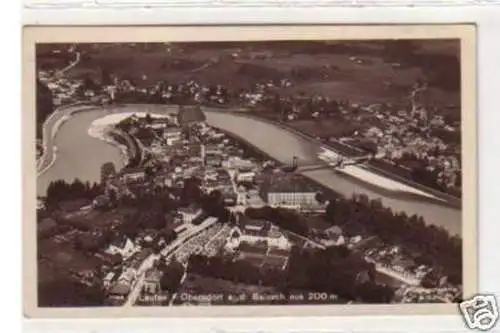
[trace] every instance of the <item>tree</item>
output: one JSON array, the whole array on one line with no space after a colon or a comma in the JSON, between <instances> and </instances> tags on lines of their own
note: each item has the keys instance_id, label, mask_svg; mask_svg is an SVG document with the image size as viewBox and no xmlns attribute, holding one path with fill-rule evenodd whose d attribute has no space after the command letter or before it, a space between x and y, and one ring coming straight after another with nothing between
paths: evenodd
<instances>
[{"instance_id":1,"label":"tree","mask_svg":"<svg viewBox=\"0 0 500 333\"><path fill-rule=\"evenodd\" d=\"M334 222L336 210L336 206L337 202L334 200L330 200L326 208L325 215L326 215L326 219L331 222Z\"/></svg>"},{"instance_id":2,"label":"tree","mask_svg":"<svg viewBox=\"0 0 500 333\"><path fill-rule=\"evenodd\" d=\"M181 280L184 273L184 268L181 263L180 263L173 258L170 264L162 270L162 276L160 280L160 286L163 291L167 291L171 293L175 293L179 286Z\"/></svg>"},{"instance_id":3,"label":"tree","mask_svg":"<svg viewBox=\"0 0 500 333\"><path fill-rule=\"evenodd\" d=\"M53 95L51 90L43 83L37 79L36 82L36 120L37 124L36 133L37 137L42 137L42 126L45 120L54 110L53 99Z\"/></svg>"},{"instance_id":4,"label":"tree","mask_svg":"<svg viewBox=\"0 0 500 333\"><path fill-rule=\"evenodd\" d=\"M99 89L99 85L88 75L86 75L83 80L83 83L82 87L85 91L89 90L92 91L96 91Z\"/></svg>"},{"instance_id":5,"label":"tree","mask_svg":"<svg viewBox=\"0 0 500 333\"><path fill-rule=\"evenodd\" d=\"M147 166L144 171L145 171L145 176L146 180L151 180L153 178L154 174L153 168L151 166Z\"/></svg>"},{"instance_id":6,"label":"tree","mask_svg":"<svg viewBox=\"0 0 500 333\"><path fill-rule=\"evenodd\" d=\"M113 85L113 79L110 72L105 67L101 72L101 83L104 87L105 86Z\"/></svg>"},{"instance_id":7,"label":"tree","mask_svg":"<svg viewBox=\"0 0 500 333\"><path fill-rule=\"evenodd\" d=\"M111 204L111 205L116 206L116 205L118 201L117 194L115 190L114 189L110 189L108 192L109 200Z\"/></svg>"},{"instance_id":8,"label":"tree","mask_svg":"<svg viewBox=\"0 0 500 333\"><path fill-rule=\"evenodd\" d=\"M181 201L185 203L201 202L200 201L201 197L202 197L202 193L200 188L201 182L199 179L193 177L188 179L184 182L184 186L181 193Z\"/></svg>"}]
</instances>

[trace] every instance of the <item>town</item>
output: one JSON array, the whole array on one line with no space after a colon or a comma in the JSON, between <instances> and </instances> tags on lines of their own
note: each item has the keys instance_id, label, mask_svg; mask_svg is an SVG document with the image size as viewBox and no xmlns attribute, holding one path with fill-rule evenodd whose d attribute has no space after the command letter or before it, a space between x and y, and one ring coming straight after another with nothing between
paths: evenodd
<instances>
[{"instance_id":1,"label":"town","mask_svg":"<svg viewBox=\"0 0 500 333\"><path fill-rule=\"evenodd\" d=\"M317 64L297 65L302 55L286 51L258 51L243 47L226 47L208 49L166 43L156 45L58 45L45 49L47 64L37 63L37 131L36 154L39 175L51 168L57 146L46 144L73 114L73 110L95 112L100 128L91 123L87 133L121 149L123 166L111 158L91 172L99 172L99 181L52 176L37 200L38 298L40 306L158 306L253 304L325 304L458 302L462 296L462 239L418 215L388 206L387 202L361 193L343 194L307 176L298 165L302 161L292 153L284 164L233 132L225 130L207 122L207 108L217 108L217 112L240 113L249 118L263 119L354 159L362 159L365 166L393 176L440 197L461 200L461 175L460 106L453 97L439 100L436 86L445 85L435 76L429 80L412 78L409 86L377 78L378 89L367 99L355 89L349 91L324 88L331 78L365 73L374 60L351 45L346 54L340 45L327 59L336 59L338 67L319 59ZM130 63L122 63L124 73L110 61L122 54L150 54L149 62L161 61L159 70L125 72ZM391 55L378 69L390 73L403 70L404 65ZM376 99L389 91L399 91L404 98ZM225 72L227 68L237 68L238 81ZM158 76L158 72L169 72L169 80ZM277 71L272 67L275 63L283 67ZM439 74L453 77L453 71ZM106 51L114 55L106 60Z\"/></svg>"},{"instance_id":2,"label":"town","mask_svg":"<svg viewBox=\"0 0 500 333\"><path fill-rule=\"evenodd\" d=\"M198 73L211 68L240 64L239 74L253 73L254 80L243 87L216 82L208 84L196 79L172 82L163 80L155 81L149 73L138 73L139 78L120 76L104 68L95 76L86 75L75 78L65 76L64 71L82 60L81 52L72 45L66 50L58 50L58 54L65 54L72 62L65 69L56 71L39 69L39 88L52 96L40 109L42 113L83 100L101 103L141 103L183 105L203 105L245 110L255 116L277 121L350 155L357 156L372 153L384 157L368 162L371 166L389 172L457 198L461 198L461 174L460 107L457 103L434 101L437 92L426 82L419 79L408 90L401 102L371 102L351 100L347 98L333 98L316 91L309 93L297 91L296 84L316 75L326 80L338 74L341 69L326 65L309 68L294 68L288 73L271 71L265 65L272 62L275 58L282 59L285 55L275 55L271 52L252 52L237 48L229 48L217 57L192 70ZM173 59L161 65L172 72L181 71L190 64L189 60L182 59L183 49L168 45L167 51ZM361 68L369 65L371 61L360 56L347 57L348 67ZM394 71L402 66L394 61L387 70ZM386 80L382 84L385 90L390 90L393 84ZM37 144L39 156L43 147Z\"/></svg>"},{"instance_id":3,"label":"town","mask_svg":"<svg viewBox=\"0 0 500 333\"><path fill-rule=\"evenodd\" d=\"M252 297L252 294L327 292L335 296L335 302L451 302L460 297L461 274L460 255L457 239L427 226L417 216L407 217L390 211L363 196L344 198L329 192L293 171L290 165L281 165L234 137L207 125L201 108L180 106L178 111L167 115L133 114L110 126L108 131L113 138L129 145L130 158L123 170L116 170L112 162L101 167L101 181L97 184L57 181L50 185L38 212L39 270L52 272L43 276L58 277L57 289L62 275L76 295L66 296L85 305L141 305L222 304L229 302L227 297L202 298L194 296L214 293L247 295L231 302L277 304L281 301L266 297ZM425 253L420 238L431 234L436 242ZM40 299L50 301L50 289L42 289Z\"/></svg>"}]
</instances>

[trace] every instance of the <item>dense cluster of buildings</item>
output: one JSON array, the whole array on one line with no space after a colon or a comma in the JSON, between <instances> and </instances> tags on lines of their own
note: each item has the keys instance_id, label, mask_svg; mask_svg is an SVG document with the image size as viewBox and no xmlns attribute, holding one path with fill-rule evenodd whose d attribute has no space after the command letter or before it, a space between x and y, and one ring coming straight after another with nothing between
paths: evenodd
<instances>
[{"instance_id":1,"label":"dense cluster of buildings","mask_svg":"<svg viewBox=\"0 0 500 333\"><path fill-rule=\"evenodd\" d=\"M459 143L446 142L438 136L432 135L433 129L453 133L460 132L460 124L451 125L444 122L443 115L428 115L427 109L421 108L411 111L402 110L395 115L389 111L384 111L373 108L366 108L366 118L376 117L380 125L370 127L352 138L360 137L376 144L379 153L384 154L386 159L411 169L418 163L428 171L437 173L436 182L445 188L460 189L461 164L460 159L461 154Z\"/></svg>"},{"instance_id":2,"label":"dense cluster of buildings","mask_svg":"<svg viewBox=\"0 0 500 333\"><path fill-rule=\"evenodd\" d=\"M410 92L411 107L400 109L386 107L376 104L363 106L344 101L336 101L320 96L295 96L291 97L277 93L293 86L293 77L282 76L269 79L264 77L251 87L234 91L224 84L207 85L195 80L178 83L158 82L150 87L144 87L130 79L120 78L112 75L98 83L93 81L91 85L83 80L68 79L47 71L39 71L39 77L53 92L56 106L74 98L78 91L81 98L91 98L95 95L110 101L131 98L152 102L176 104L194 103L201 104L206 103L223 105L228 104L241 107L271 107L271 111L280 113L283 120L292 121L296 119L324 119L333 115L342 117L355 123L368 124L373 123L380 124L373 126L361 126L360 130L348 136L355 141L360 138L376 144L378 151L385 154L385 159L405 168L422 168L435 176L435 182L443 188L459 190L461 186L460 177L461 170L460 155L460 143L443 139L442 135L434 134L438 131L453 134L460 133L459 121L452 122L441 115L435 114L430 107L416 102L421 94L425 93L427 86L418 84ZM242 51L228 54L229 59L262 59L250 56L253 52ZM169 142L174 142L180 138L179 130L171 128L164 132L165 139ZM218 165L222 159L216 155L209 155L206 162L211 165ZM220 60L205 63L207 68ZM163 124L153 124L152 128L161 128ZM351 61L355 62L362 61L352 56ZM147 75L143 74L142 81L146 82ZM77 54L73 48L70 54Z\"/></svg>"},{"instance_id":3,"label":"dense cluster of buildings","mask_svg":"<svg viewBox=\"0 0 500 333\"><path fill-rule=\"evenodd\" d=\"M416 168L415 163L410 163L416 161L427 171L436 173L436 183L445 188L460 189L460 143L447 141L435 134L436 131L445 132L455 135L460 132L460 123L448 123L442 115L432 114L423 107L419 106L412 109L395 111L387 108L382 109L380 105L343 105L334 103L336 108L341 110L340 114L347 120L351 120L355 123L375 123L380 125L359 128L361 131L354 132L347 138L355 142L360 139L374 143L377 147L379 153L385 154L385 159L409 169ZM187 92L182 97L201 103L207 101L219 104L234 103L235 98L240 106L256 107L273 103L275 88L287 88L292 84L288 80L276 82L269 82L258 84L249 92L241 92L233 96L223 86L217 85L215 89L211 89L191 80L185 84L169 85L163 88L159 85L148 93L154 94L156 89L165 89L171 93L167 93L165 102L173 98L175 92ZM328 98L308 97L301 97L295 102L289 98L281 98L274 104L279 102L282 115L288 122L297 119L327 119L332 111ZM210 162L217 164L220 159L213 157ZM315 104L324 106L313 108ZM308 108L300 107L305 104Z\"/></svg>"},{"instance_id":4,"label":"dense cluster of buildings","mask_svg":"<svg viewBox=\"0 0 500 333\"><path fill-rule=\"evenodd\" d=\"M46 71L39 71L38 76L39 80L47 86L51 90L53 98L53 104L55 107L71 103L76 101L76 96L79 90L83 84L83 80L73 79L68 77L55 75L57 74Z\"/></svg>"}]
</instances>

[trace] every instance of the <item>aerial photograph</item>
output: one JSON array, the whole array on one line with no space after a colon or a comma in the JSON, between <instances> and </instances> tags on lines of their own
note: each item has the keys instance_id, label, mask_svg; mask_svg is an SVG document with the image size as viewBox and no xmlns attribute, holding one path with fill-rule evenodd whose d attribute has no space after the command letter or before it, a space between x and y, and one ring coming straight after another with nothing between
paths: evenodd
<instances>
[{"instance_id":1,"label":"aerial photograph","mask_svg":"<svg viewBox=\"0 0 500 333\"><path fill-rule=\"evenodd\" d=\"M462 199L461 56L460 39L390 39L384 40L113 43L36 44L36 52L36 192L36 280L38 307L97 307L259 305L458 303L463 298Z\"/></svg>"}]
</instances>

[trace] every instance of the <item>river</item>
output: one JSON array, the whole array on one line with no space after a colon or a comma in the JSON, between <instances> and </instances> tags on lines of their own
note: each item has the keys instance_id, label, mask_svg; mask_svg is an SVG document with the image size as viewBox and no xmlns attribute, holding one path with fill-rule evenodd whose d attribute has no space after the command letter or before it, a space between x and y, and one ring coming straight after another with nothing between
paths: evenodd
<instances>
[{"instance_id":1,"label":"river","mask_svg":"<svg viewBox=\"0 0 500 333\"><path fill-rule=\"evenodd\" d=\"M61 126L53 141L48 143L57 146L57 157L54 164L46 171L38 176L37 195L44 195L49 182L60 178L71 182L74 178L91 181L98 181L100 177L100 168L103 163L112 161L118 169L124 164L119 149L105 142L88 135L88 129L93 121L112 112L141 112L162 113L175 110L167 106L135 105L133 106L113 107L106 111L99 109L75 114ZM380 198L383 204L390 207L396 211L404 211L409 215L415 214L420 215L429 223L446 228L452 234L461 234L461 210L437 201L389 191L367 184L329 169L324 169L307 172L307 176L338 192L348 196L354 193L363 193L372 198ZM209 124L242 137L263 151L283 162L289 162L294 155L298 157L299 161L315 163L317 159L316 154L320 148L314 143L296 134L264 121L235 114L206 111L207 119Z\"/></svg>"}]
</instances>

